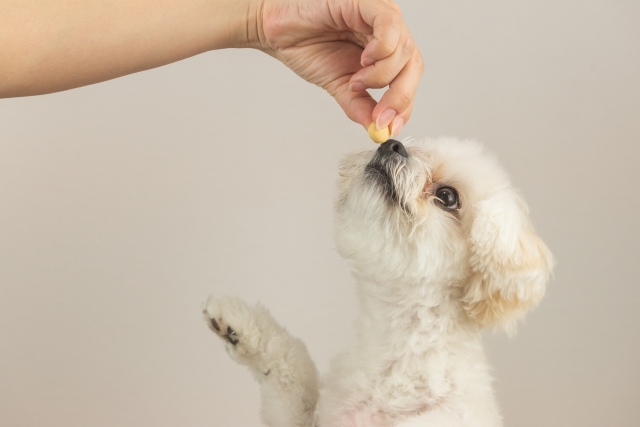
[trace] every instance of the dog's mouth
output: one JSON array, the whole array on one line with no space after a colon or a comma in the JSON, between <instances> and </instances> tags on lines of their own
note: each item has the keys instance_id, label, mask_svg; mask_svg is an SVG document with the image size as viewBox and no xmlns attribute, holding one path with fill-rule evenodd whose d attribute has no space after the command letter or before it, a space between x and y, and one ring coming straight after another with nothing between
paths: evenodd
<instances>
[{"instance_id":1,"label":"dog's mouth","mask_svg":"<svg viewBox=\"0 0 640 427\"><path fill-rule=\"evenodd\" d=\"M384 167L378 163L374 163L373 161L367 165L365 169L365 174L368 179L372 179L376 181L380 180L391 183L391 179L388 173Z\"/></svg>"},{"instance_id":2,"label":"dog's mouth","mask_svg":"<svg viewBox=\"0 0 640 427\"><path fill-rule=\"evenodd\" d=\"M366 183L375 187L383 193L387 198L396 203L400 204L397 190L390 167L393 167L394 162L390 159L381 159L379 155L376 155L365 168L364 175Z\"/></svg>"}]
</instances>

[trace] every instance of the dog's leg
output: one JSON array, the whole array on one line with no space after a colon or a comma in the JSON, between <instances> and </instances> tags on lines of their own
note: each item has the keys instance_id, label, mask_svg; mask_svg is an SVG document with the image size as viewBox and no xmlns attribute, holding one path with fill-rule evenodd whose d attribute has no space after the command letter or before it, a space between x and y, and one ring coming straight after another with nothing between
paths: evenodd
<instances>
[{"instance_id":1,"label":"dog's leg","mask_svg":"<svg viewBox=\"0 0 640 427\"><path fill-rule=\"evenodd\" d=\"M206 304L204 311L205 318L210 328L226 342L226 348L231 358L240 364L247 366L261 385L261 414L264 422L271 427L312 427L314 410L318 396L318 382L316 369L303 342L292 336L281 326L277 323L264 307L258 305L250 307L240 299L227 297L219 299L210 297Z\"/></svg>"}]
</instances>

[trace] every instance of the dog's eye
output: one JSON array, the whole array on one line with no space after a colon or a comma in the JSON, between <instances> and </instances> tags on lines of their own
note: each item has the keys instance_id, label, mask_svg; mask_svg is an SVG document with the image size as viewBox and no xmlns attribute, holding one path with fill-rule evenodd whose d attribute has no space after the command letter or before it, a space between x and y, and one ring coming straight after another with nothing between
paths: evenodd
<instances>
[{"instance_id":1,"label":"dog's eye","mask_svg":"<svg viewBox=\"0 0 640 427\"><path fill-rule=\"evenodd\" d=\"M451 210L459 208L459 201L457 192L454 188L450 187L440 187L436 192L436 196L440 204L447 209L451 209Z\"/></svg>"}]
</instances>

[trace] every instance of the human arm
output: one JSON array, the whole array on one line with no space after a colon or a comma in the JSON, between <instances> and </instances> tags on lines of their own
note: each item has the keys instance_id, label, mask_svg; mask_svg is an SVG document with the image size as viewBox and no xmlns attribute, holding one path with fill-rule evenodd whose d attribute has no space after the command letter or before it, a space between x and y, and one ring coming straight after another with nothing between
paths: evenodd
<instances>
[{"instance_id":1,"label":"human arm","mask_svg":"<svg viewBox=\"0 0 640 427\"><path fill-rule=\"evenodd\" d=\"M209 50L248 45L248 18L250 14L246 7L249 1L223 0L0 0L0 97L36 95L60 91L103 81L177 61Z\"/></svg>"},{"instance_id":2,"label":"human arm","mask_svg":"<svg viewBox=\"0 0 640 427\"><path fill-rule=\"evenodd\" d=\"M278 59L306 80L322 87L332 95L350 118L366 127L374 120L384 127L395 119L393 129L395 134L410 117L413 99L422 70L422 60L397 7L391 0L24 0L0 0L0 97L36 95L68 89L102 81L166 64L210 50L232 47L252 47L262 50ZM391 86L378 104L364 89Z\"/></svg>"}]
</instances>

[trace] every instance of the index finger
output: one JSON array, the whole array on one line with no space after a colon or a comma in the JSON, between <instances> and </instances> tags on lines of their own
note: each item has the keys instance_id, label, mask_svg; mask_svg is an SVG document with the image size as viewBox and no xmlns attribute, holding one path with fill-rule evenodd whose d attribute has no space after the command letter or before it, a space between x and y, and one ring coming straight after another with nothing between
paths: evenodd
<instances>
[{"instance_id":1,"label":"index finger","mask_svg":"<svg viewBox=\"0 0 640 427\"><path fill-rule=\"evenodd\" d=\"M393 121L392 131L394 137L398 134L404 125L410 118L413 102L424 67L424 63L418 50L416 49L413 55L393 81L390 83L389 88L384 94L372 112L372 118L375 123L384 128L391 123L381 123L380 118L387 110L395 111L396 115L386 115L389 119Z\"/></svg>"}]
</instances>

